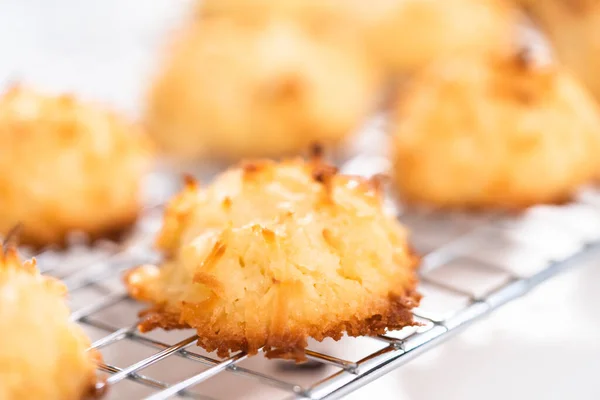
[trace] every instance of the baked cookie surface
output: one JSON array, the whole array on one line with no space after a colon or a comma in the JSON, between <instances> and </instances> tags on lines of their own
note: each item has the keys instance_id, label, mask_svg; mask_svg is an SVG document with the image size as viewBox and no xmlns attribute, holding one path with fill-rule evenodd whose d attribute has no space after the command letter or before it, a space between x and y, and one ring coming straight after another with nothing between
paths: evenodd
<instances>
[{"instance_id":1,"label":"baked cookie surface","mask_svg":"<svg viewBox=\"0 0 600 400\"><path fill-rule=\"evenodd\" d=\"M100 361L100 353L94 350L86 351L91 343L81 328L69 320L70 313L65 300L66 288L57 280L40 275L33 260L22 263L14 249L9 248L6 252L0 247L0 399L7 400L31 399L66 400L80 400L94 395L96 380L96 362Z\"/></svg>"},{"instance_id":2,"label":"baked cookie surface","mask_svg":"<svg viewBox=\"0 0 600 400\"><path fill-rule=\"evenodd\" d=\"M51 96L39 93L27 87L15 86L7 91L0 99L0 212L0 235L5 235L16 225L21 225L21 241L28 244L41 245L63 242L68 232L78 230L95 237L121 230L131 224L137 216L140 205L139 193L142 178L150 165L151 148L139 129L116 115L97 106L81 102L69 95Z\"/></svg>"},{"instance_id":3,"label":"baked cookie surface","mask_svg":"<svg viewBox=\"0 0 600 400\"><path fill-rule=\"evenodd\" d=\"M226 171L209 186L202 188L192 182L168 204L157 245L167 258L161 268L143 265L127 274L126 283L133 298L152 303L153 307L144 313L140 329L193 327L198 331L199 345L222 356L241 350L254 354L263 346L267 356L304 360L308 336L322 341L325 337L340 339L344 332L352 336L381 334L387 329L399 329L413 324L411 309L418 304L420 296L415 292L417 259L408 247L406 230L392 217L383 213L381 194L377 184L361 178L338 175L333 168L320 161L291 160L278 163L267 161L248 162Z\"/></svg>"},{"instance_id":4,"label":"baked cookie surface","mask_svg":"<svg viewBox=\"0 0 600 400\"><path fill-rule=\"evenodd\" d=\"M558 59L575 74L592 93L598 102L600 99L600 41L600 2L593 0L516 0L525 8L549 39Z\"/></svg>"},{"instance_id":5,"label":"baked cookie surface","mask_svg":"<svg viewBox=\"0 0 600 400\"><path fill-rule=\"evenodd\" d=\"M315 21L322 28L299 21L298 10L292 11L286 2L271 2L269 7L254 1L239 8L229 3L209 2L201 5L202 17L186 26L175 39L149 92L145 117L149 132L166 153L184 158L209 157L237 160L245 157L294 155L316 141L333 147L358 128L375 106L380 88L380 73L369 57L356 29L337 29L329 26L337 24L322 18Z\"/></svg>"}]
</instances>

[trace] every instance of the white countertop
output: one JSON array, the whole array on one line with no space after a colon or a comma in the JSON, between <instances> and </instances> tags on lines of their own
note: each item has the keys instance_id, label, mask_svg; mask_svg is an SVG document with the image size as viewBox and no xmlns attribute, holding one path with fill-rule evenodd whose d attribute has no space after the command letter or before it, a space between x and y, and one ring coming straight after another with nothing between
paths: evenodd
<instances>
[{"instance_id":1,"label":"white countertop","mask_svg":"<svg viewBox=\"0 0 600 400\"><path fill-rule=\"evenodd\" d=\"M588 255L586 262L541 285L526 296L506 305L487 318L478 322L447 342L354 393L349 399L382 398L421 400L444 399L468 400L473 399L503 400L510 399L600 399L600 380L597 380L600 369L600 293L597 286L600 281L600 253Z\"/></svg>"},{"instance_id":2,"label":"white countertop","mask_svg":"<svg viewBox=\"0 0 600 400\"><path fill-rule=\"evenodd\" d=\"M507 305L446 343L352 394L351 399L371 398L424 400L443 399L600 399L600 280L600 253L589 256L583 264L544 284L523 298ZM94 2L73 0L2 0L0 4L0 86L16 80L39 85L50 90L68 90L115 105L134 115L147 78L152 75L156 53L163 41L162 34L170 29L183 14L185 0L107 0Z\"/></svg>"}]
</instances>

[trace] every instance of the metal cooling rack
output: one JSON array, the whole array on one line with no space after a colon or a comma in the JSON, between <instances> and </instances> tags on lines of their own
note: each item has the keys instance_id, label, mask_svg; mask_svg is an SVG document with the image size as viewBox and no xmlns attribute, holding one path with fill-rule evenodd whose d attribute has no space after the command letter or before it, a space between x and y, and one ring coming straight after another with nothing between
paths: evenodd
<instances>
[{"instance_id":1,"label":"metal cooling rack","mask_svg":"<svg viewBox=\"0 0 600 400\"><path fill-rule=\"evenodd\" d=\"M173 191L172 181L157 177L149 186L162 189L162 194L154 195L154 205L149 206L132 234L122 243L107 242L90 245L82 237L74 236L68 252L48 249L36 255L43 273L61 278L69 288L73 319L82 325L94 341L92 345L103 353L105 363L99 366L100 373L105 376L109 399L146 398L156 400L177 396L202 399L231 398L242 395L246 398L282 398L337 399L398 367L444 340L459 330L504 304L523 295L533 287L571 265L573 259L600 245L600 191L584 190L575 203L562 206L542 206L531 208L522 215L441 213L419 210L402 210L401 220L412 229L414 246L423 256L420 290L425 296L420 307L414 311L415 318L424 325L369 338L344 338L339 342L310 343L307 355L311 361L308 367L296 366L283 361L268 360L261 355L250 357L241 352L223 360L195 346L196 337L191 330L166 332L158 331L142 334L136 330L136 314L143 307L129 299L120 281L122 272L135 265L158 260L151 248L152 237L160 225L161 206L166 194ZM356 159L346 166L351 169L363 163ZM376 160L365 160L372 166Z\"/></svg>"}]
</instances>

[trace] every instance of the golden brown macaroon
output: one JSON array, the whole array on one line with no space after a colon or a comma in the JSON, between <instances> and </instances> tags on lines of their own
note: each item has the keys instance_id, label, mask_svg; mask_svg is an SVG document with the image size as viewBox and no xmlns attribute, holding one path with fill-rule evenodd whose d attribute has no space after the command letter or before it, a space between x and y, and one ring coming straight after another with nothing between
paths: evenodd
<instances>
[{"instance_id":1,"label":"golden brown macaroon","mask_svg":"<svg viewBox=\"0 0 600 400\"><path fill-rule=\"evenodd\" d=\"M345 30L330 29L325 33L317 34L298 23L277 13L266 12L265 17L255 21L218 14L193 22L177 38L150 92L147 106L146 123L150 133L167 153L187 157L215 157L235 159L245 156L275 156L297 153L314 141L334 145L356 129L373 108L378 94L379 72L365 53L365 47L355 34L347 34Z\"/></svg>"},{"instance_id":2,"label":"golden brown macaroon","mask_svg":"<svg viewBox=\"0 0 600 400\"><path fill-rule=\"evenodd\" d=\"M37 245L63 242L67 233L73 230L83 231L94 237L123 229L135 220L140 206L139 191L143 175L149 166L150 155L148 143L137 127L124 121L116 115L91 104L81 103L71 96L47 96L28 88L16 86L7 91L0 99L0 201L0 237L17 224L22 224L21 242Z\"/></svg>"},{"instance_id":3,"label":"golden brown macaroon","mask_svg":"<svg viewBox=\"0 0 600 400\"><path fill-rule=\"evenodd\" d=\"M575 75L584 83L600 102L600 2L596 0L518 0L545 32L553 45L559 60L572 70Z\"/></svg>"},{"instance_id":4,"label":"golden brown macaroon","mask_svg":"<svg viewBox=\"0 0 600 400\"><path fill-rule=\"evenodd\" d=\"M525 52L508 59L453 59L438 63L425 70L404 94L396 109L393 147L397 185L408 201L424 202L443 207L476 207L520 208L537 203L553 203L568 199L578 186L591 180L599 172L600 136L600 113L591 96L568 72L555 65L537 65Z\"/></svg>"},{"instance_id":5,"label":"golden brown macaroon","mask_svg":"<svg viewBox=\"0 0 600 400\"><path fill-rule=\"evenodd\" d=\"M100 359L100 354L94 350L86 351L91 344L79 326L69 320L70 313L65 301L66 289L63 284L52 278L41 276L36 267L35 259L22 263L15 250L10 248L5 252L0 246L0 399L7 400L35 399L60 400L77 400L87 398L95 394L96 375L96 364Z\"/></svg>"},{"instance_id":6,"label":"golden brown macaroon","mask_svg":"<svg viewBox=\"0 0 600 400\"><path fill-rule=\"evenodd\" d=\"M153 266L141 266L126 275L126 283L133 298L154 304L145 314L139 328L144 331L159 327L167 329L189 327L197 329L200 345L209 351L217 350L220 357L239 350L254 354L263 346L267 356L303 360L308 336L320 340L330 336L338 341L344 332L352 336L382 334L386 329L398 329L413 324L411 309L418 304L419 296L415 291L417 280L415 270L417 258L410 251L405 230L398 221L384 213L378 184L361 178L337 175L334 169L318 161L289 160L279 163L260 161L242 164L223 173L209 186L201 188L191 181L168 205L157 245L167 258L160 269Z\"/></svg>"}]
</instances>

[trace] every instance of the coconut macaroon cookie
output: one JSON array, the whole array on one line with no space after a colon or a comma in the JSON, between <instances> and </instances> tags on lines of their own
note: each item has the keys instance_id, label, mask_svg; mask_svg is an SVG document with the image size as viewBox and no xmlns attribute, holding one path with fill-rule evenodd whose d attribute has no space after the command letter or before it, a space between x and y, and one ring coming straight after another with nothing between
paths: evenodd
<instances>
[{"instance_id":1,"label":"coconut macaroon cookie","mask_svg":"<svg viewBox=\"0 0 600 400\"><path fill-rule=\"evenodd\" d=\"M95 393L96 375L96 362L100 360L100 355L96 350L86 351L91 344L81 328L69 320L70 313L65 301L66 287L55 279L41 276L37 270L35 260L22 263L15 250L10 248L5 252L0 246L0 399L7 400L27 399L76 400L88 398Z\"/></svg>"},{"instance_id":2,"label":"coconut macaroon cookie","mask_svg":"<svg viewBox=\"0 0 600 400\"><path fill-rule=\"evenodd\" d=\"M344 332L351 336L381 334L387 329L398 329L413 324L411 309L419 303L419 295L415 292L417 259L410 251L405 230L395 218L384 213L378 184L362 178L338 175L333 168L318 161L289 160L279 163L268 161L246 162L225 172L210 185L203 188L191 181L168 205L157 245L166 258L161 267L141 266L127 274L125 281L133 298L154 304L144 315L139 329L145 331L158 327L166 329L192 327L198 331L198 344L209 351L217 350L220 357L241 349L253 355L262 347L268 356L304 360L308 337L340 339Z\"/></svg>"},{"instance_id":3,"label":"coconut macaroon cookie","mask_svg":"<svg viewBox=\"0 0 600 400\"><path fill-rule=\"evenodd\" d=\"M597 0L517 0L524 7L547 35L556 51L558 58L562 63L573 71L595 96L599 102L600 100L600 4Z\"/></svg>"},{"instance_id":4,"label":"coconut macaroon cookie","mask_svg":"<svg viewBox=\"0 0 600 400\"><path fill-rule=\"evenodd\" d=\"M510 58L500 59L452 59L433 65L422 73L405 93L396 108L394 142L395 179L402 194L410 201L424 202L443 207L486 207L519 208L537 203L558 202L568 199L578 187L594 178L600 170L600 121L599 110L590 94L568 72L556 65L538 65L524 52Z\"/></svg>"},{"instance_id":5,"label":"coconut macaroon cookie","mask_svg":"<svg viewBox=\"0 0 600 400\"><path fill-rule=\"evenodd\" d=\"M315 141L333 146L354 131L374 107L380 82L378 69L373 65L354 29L333 29L326 23L318 33L287 13L272 11L267 7L258 19L227 12L214 12L190 24L175 41L150 91L145 118L150 133L166 153L187 157L203 156L236 159L247 156L275 156L297 153Z\"/></svg>"},{"instance_id":6,"label":"coconut macaroon cookie","mask_svg":"<svg viewBox=\"0 0 600 400\"><path fill-rule=\"evenodd\" d=\"M0 99L0 212L0 236L4 235L16 225L21 225L21 242L37 245L62 242L69 231L80 230L94 237L122 229L135 221L140 206L139 191L142 177L149 166L150 156L149 145L137 127L123 120L118 116L94 105L82 103L71 96L50 96L39 93L29 88L16 86L8 90Z\"/></svg>"}]
</instances>

